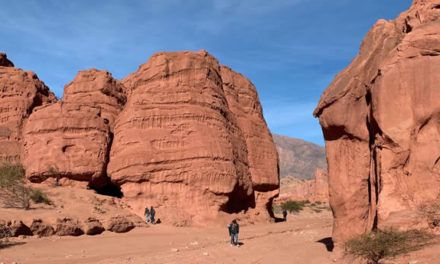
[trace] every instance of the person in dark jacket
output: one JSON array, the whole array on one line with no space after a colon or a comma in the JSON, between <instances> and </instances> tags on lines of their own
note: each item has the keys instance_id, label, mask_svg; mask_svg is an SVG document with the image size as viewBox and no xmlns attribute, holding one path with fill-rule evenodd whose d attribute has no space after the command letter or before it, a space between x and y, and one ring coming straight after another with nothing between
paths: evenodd
<instances>
[{"instance_id":1,"label":"person in dark jacket","mask_svg":"<svg viewBox=\"0 0 440 264\"><path fill-rule=\"evenodd\" d=\"M234 244L238 247L240 246L239 243L238 239L239 229L239 225L235 219L228 225L228 227L231 241L230 239L230 243L232 247Z\"/></svg>"},{"instance_id":2,"label":"person in dark jacket","mask_svg":"<svg viewBox=\"0 0 440 264\"><path fill-rule=\"evenodd\" d=\"M155 219L154 221L155 213L155 208L154 210L153 206L151 206L150 211L150 222L153 224L155 224Z\"/></svg>"},{"instance_id":3,"label":"person in dark jacket","mask_svg":"<svg viewBox=\"0 0 440 264\"><path fill-rule=\"evenodd\" d=\"M288 220L286 219L287 217L287 211L286 210L282 210L284 211L282 212L284 221Z\"/></svg>"},{"instance_id":4,"label":"person in dark jacket","mask_svg":"<svg viewBox=\"0 0 440 264\"><path fill-rule=\"evenodd\" d=\"M150 222L150 209L149 211L148 206L146 206L145 209L144 213L146 221L146 222Z\"/></svg>"}]
</instances>

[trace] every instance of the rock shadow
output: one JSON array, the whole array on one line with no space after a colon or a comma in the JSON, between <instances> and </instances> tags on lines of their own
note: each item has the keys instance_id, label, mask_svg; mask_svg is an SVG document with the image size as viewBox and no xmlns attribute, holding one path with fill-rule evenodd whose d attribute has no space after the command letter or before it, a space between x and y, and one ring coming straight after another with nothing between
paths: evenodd
<instances>
[{"instance_id":1,"label":"rock shadow","mask_svg":"<svg viewBox=\"0 0 440 264\"><path fill-rule=\"evenodd\" d=\"M0 250L3 249L15 246L17 246L22 245L27 243L25 242L4 242L0 244Z\"/></svg>"},{"instance_id":2,"label":"rock shadow","mask_svg":"<svg viewBox=\"0 0 440 264\"><path fill-rule=\"evenodd\" d=\"M319 240L315 242L323 243L326 247L327 251L332 252L334 248L334 244L332 239L331 237L327 237L325 238L324 238L320 240Z\"/></svg>"}]
</instances>

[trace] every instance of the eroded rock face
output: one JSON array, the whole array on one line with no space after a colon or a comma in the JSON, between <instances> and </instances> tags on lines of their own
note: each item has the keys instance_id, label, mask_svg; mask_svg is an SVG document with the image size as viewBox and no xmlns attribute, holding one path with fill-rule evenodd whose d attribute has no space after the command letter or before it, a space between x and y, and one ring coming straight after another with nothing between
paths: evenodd
<instances>
[{"instance_id":1,"label":"eroded rock face","mask_svg":"<svg viewBox=\"0 0 440 264\"><path fill-rule=\"evenodd\" d=\"M45 223L43 220L39 219L34 219L31 224L30 229L33 233L35 235L42 237L52 236L55 232L54 228L49 224Z\"/></svg>"},{"instance_id":2,"label":"eroded rock face","mask_svg":"<svg viewBox=\"0 0 440 264\"><path fill-rule=\"evenodd\" d=\"M63 100L55 104L43 107L37 108L26 122L23 134L24 140L23 164L26 168L26 175L31 181L38 182L42 181L46 178L60 176L75 180L90 182L91 186L99 188L107 184L106 168L112 137L111 131L116 117L121 110L126 100L122 85L107 72L92 69L79 72L76 78L65 87Z\"/></svg>"},{"instance_id":3,"label":"eroded rock face","mask_svg":"<svg viewBox=\"0 0 440 264\"><path fill-rule=\"evenodd\" d=\"M128 232L135 228L135 224L129 219L127 217L121 216L115 216L108 220L108 222L105 229L112 232L119 233L123 233Z\"/></svg>"},{"instance_id":4,"label":"eroded rock face","mask_svg":"<svg viewBox=\"0 0 440 264\"><path fill-rule=\"evenodd\" d=\"M80 223L78 220L67 218L63 218L61 219L57 219L56 221L56 225L55 234L59 236L79 236L84 234L84 232Z\"/></svg>"},{"instance_id":5,"label":"eroded rock face","mask_svg":"<svg viewBox=\"0 0 440 264\"><path fill-rule=\"evenodd\" d=\"M35 73L29 71L25 71L14 67L13 63L6 58L6 54L0 53L0 161L5 160L20 160L23 120L29 116L33 109L37 106L53 102L57 100L53 93L49 91L48 87L41 81L40 81Z\"/></svg>"},{"instance_id":6,"label":"eroded rock face","mask_svg":"<svg viewBox=\"0 0 440 264\"><path fill-rule=\"evenodd\" d=\"M226 67L220 67L217 60L205 51L193 52L163 52L153 55L149 61L120 83L107 72L95 70L81 71L73 81L66 85L63 100L56 103L39 94L26 93L34 103L21 109L15 118L17 122L7 126L0 122L0 143L14 141L15 152L3 147L0 151L20 157L26 169L26 177L34 182L41 182L50 177L56 178L58 184L75 181L88 182L92 188L107 187L108 182L121 187L125 200L138 215L143 215L145 206L155 206L158 212L156 217L169 223L180 224L205 223L223 213L242 213L252 211L252 215L267 218L271 213L271 201L278 193L279 184L277 155L273 141L262 115L262 111L255 88L248 79ZM40 83L35 76L12 67L0 67L0 71L18 72L26 80L30 78L33 84ZM10 86L16 88L20 96L27 91L22 85ZM10 74L3 78L0 74L0 83L14 81ZM11 102L14 111L18 109L15 105L23 105L18 100ZM14 97L6 93L0 100L9 100ZM12 111L0 110L1 120L9 120L1 115ZM113 186L104 190L114 190ZM47 101L53 104L42 104Z\"/></svg>"},{"instance_id":7,"label":"eroded rock face","mask_svg":"<svg viewBox=\"0 0 440 264\"><path fill-rule=\"evenodd\" d=\"M273 140L272 136L263 117L262 109L255 86L245 77L225 66L221 66L221 75L223 83L223 88L229 107L234 115L246 141L247 154L254 193L257 208L260 207L263 212L265 207L271 212L272 201L279 193L279 164L278 155Z\"/></svg>"},{"instance_id":8,"label":"eroded rock face","mask_svg":"<svg viewBox=\"0 0 440 264\"><path fill-rule=\"evenodd\" d=\"M254 87L243 77L231 71L221 70L216 59L205 51L197 52L164 52L153 55L147 63L141 66L138 71L128 76L122 83L131 91L126 106L116 121L114 142L112 147L108 172L113 182L121 186L125 198L141 216L146 205L154 205L160 213L156 216L170 222L178 223L182 219L203 222L205 218L214 217L219 211L236 212L260 205L266 206L278 191L277 155L271 136L266 127ZM261 152L249 145L259 143ZM227 78L235 80L227 81L232 87L225 87ZM231 106L241 102L242 106ZM238 98L238 92L244 93Z\"/></svg>"},{"instance_id":9,"label":"eroded rock face","mask_svg":"<svg viewBox=\"0 0 440 264\"><path fill-rule=\"evenodd\" d=\"M283 178L281 181L281 192L280 196L276 199L278 203L281 202L290 200L303 201L308 200L311 202L323 202L327 203L329 201L328 180L328 174L326 170L322 169L316 169L315 174L315 179L311 180L301 180L296 178L290 177Z\"/></svg>"},{"instance_id":10,"label":"eroded rock face","mask_svg":"<svg viewBox=\"0 0 440 264\"><path fill-rule=\"evenodd\" d=\"M335 216L333 238L337 242L341 242L350 237L376 227L393 226L411 228L410 220L406 226L401 220L410 212L417 214L417 207L433 200L439 195L440 171L440 101L438 85L440 78L440 22L440 0L415 0L409 11L403 13L394 21L379 20L364 39L359 54L347 68L337 75L335 79L325 91L314 114L319 117L325 138L329 173L330 201Z\"/></svg>"}]
</instances>

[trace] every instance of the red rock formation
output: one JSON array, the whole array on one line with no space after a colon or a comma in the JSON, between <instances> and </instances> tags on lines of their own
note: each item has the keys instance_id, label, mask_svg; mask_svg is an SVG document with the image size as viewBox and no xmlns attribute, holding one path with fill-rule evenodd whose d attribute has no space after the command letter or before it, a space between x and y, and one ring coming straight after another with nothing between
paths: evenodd
<instances>
[{"instance_id":1,"label":"red rock formation","mask_svg":"<svg viewBox=\"0 0 440 264\"><path fill-rule=\"evenodd\" d=\"M7 55L4 53L0 53L0 67L14 67L14 65L11 61L7 59Z\"/></svg>"},{"instance_id":2,"label":"red rock formation","mask_svg":"<svg viewBox=\"0 0 440 264\"><path fill-rule=\"evenodd\" d=\"M37 108L24 125L24 142L23 163L26 168L26 176L35 182L39 182L48 177L55 177L59 175L70 179L90 182L93 187L101 187L108 183L106 173L106 167L108 160L108 154L112 136L110 132L116 118L126 100L122 87L117 80L113 79L109 72L92 69L87 71L81 71L74 80L65 87L64 97L62 101L52 105Z\"/></svg>"},{"instance_id":3,"label":"red rock formation","mask_svg":"<svg viewBox=\"0 0 440 264\"><path fill-rule=\"evenodd\" d=\"M37 75L29 71L24 71L18 68L13 67L13 63L9 61L4 53L0 53L0 142L0 160L13 159L19 159L21 151L21 134L23 121L32 111L34 107L56 101L56 97L54 95L43 82L38 79Z\"/></svg>"},{"instance_id":4,"label":"red rock formation","mask_svg":"<svg viewBox=\"0 0 440 264\"><path fill-rule=\"evenodd\" d=\"M276 199L277 203L290 200L301 201L309 200L311 202L329 202L328 181L328 174L326 170L322 169L316 169L315 174L315 179L311 180L303 180L291 177L286 177L281 180L281 192L280 196Z\"/></svg>"},{"instance_id":5,"label":"red rock formation","mask_svg":"<svg viewBox=\"0 0 440 264\"><path fill-rule=\"evenodd\" d=\"M400 228L410 228L413 221L401 221L408 212L417 213L417 208L424 203L428 203L439 195L440 173L440 99L437 85L440 81L440 23L440 0L415 0L409 11L403 13L394 21L379 20L364 39L359 54L346 69L339 73L324 93L314 114L320 119L325 138L329 173L330 201L335 216L333 238L337 242L341 242L353 235L375 228L391 225Z\"/></svg>"},{"instance_id":6,"label":"red rock formation","mask_svg":"<svg viewBox=\"0 0 440 264\"><path fill-rule=\"evenodd\" d=\"M123 79L126 89L107 72L94 70L81 71L73 81L65 87L64 98L60 102L35 108L25 122L23 131L16 129L16 142L17 146L23 133L23 151L17 148L16 155L20 155L26 170L26 177L35 182L41 182L50 177L63 177L58 183L77 181L89 182L92 187L99 188L110 182L121 187L124 198L138 214L142 215L146 205L156 206L158 213L157 218L177 224L205 223L223 212L232 213L247 211L266 219L271 213L271 201L278 193L279 184L277 155L271 136L264 120L255 87L244 77L226 67L220 67L216 59L205 51L193 52L173 52L156 54L136 72ZM18 119L21 123L26 116L21 115ZM9 68L0 67L0 71Z\"/></svg>"},{"instance_id":7,"label":"red rock formation","mask_svg":"<svg viewBox=\"0 0 440 264\"><path fill-rule=\"evenodd\" d=\"M146 205L155 205L161 213L158 217L177 224L181 221L203 222L208 218L216 216L219 211L238 212L253 207L265 207L278 192L277 156L272 140L261 113L261 108L254 88L247 79L225 68L220 69L217 60L205 51L197 52L179 52L159 53L154 55L134 73L122 81L130 91L127 104L116 122L114 143L112 147L108 169L112 182L122 186L124 197L140 215ZM259 143L260 151L249 145Z\"/></svg>"},{"instance_id":8,"label":"red rock formation","mask_svg":"<svg viewBox=\"0 0 440 264\"><path fill-rule=\"evenodd\" d=\"M263 212L265 208L271 208L273 198L279 195L279 166L278 155L270 132L263 117L261 104L260 104L257 92L255 87L247 78L225 66L220 67L223 84L223 89L230 109L234 115L245 139L247 148L249 167L249 171L251 175L257 209L259 206Z\"/></svg>"}]
</instances>

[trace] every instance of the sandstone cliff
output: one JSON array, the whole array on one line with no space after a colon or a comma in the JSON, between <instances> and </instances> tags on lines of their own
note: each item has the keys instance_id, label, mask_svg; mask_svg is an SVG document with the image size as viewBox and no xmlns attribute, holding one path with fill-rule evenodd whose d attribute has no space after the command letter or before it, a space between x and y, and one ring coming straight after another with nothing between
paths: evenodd
<instances>
[{"instance_id":1,"label":"sandstone cliff","mask_svg":"<svg viewBox=\"0 0 440 264\"><path fill-rule=\"evenodd\" d=\"M36 108L30 117L25 123L23 134L24 140L24 150L22 154L22 162L26 169L26 175L32 182L40 182L49 177L59 177L89 182L92 187L103 187L109 182L106 173L109 152L112 138L111 129L118 114L122 109L126 99L122 86L117 80L113 79L109 72L92 69L79 72L75 79L65 87L63 100L55 104Z\"/></svg>"},{"instance_id":2,"label":"sandstone cliff","mask_svg":"<svg viewBox=\"0 0 440 264\"><path fill-rule=\"evenodd\" d=\"M1 148L9 156L14 155L21 160L26 169L26 177L33 182L41 182L54 177L61 184L79 181L87 182L91 188L100 189L109 185L120 187L125 200L138 215L143 215L145 206L155 206L161 221L180 225L203 224L223 214L244 213L250 218L270 219L272 201L279 191L278 158L273 141L262 114L262 110L255 87L248 79L224 66L220 66L215 58L205 51L194 52L161 52L154 55L134 73L119 82L108 72L93 69L79 72L75 79L65 87L63 99L57 102L46 86L36 79L35 75L17 70L5 55L0 56L0 82L11 82L11 74L1 75L2 71L13 72L31 80L35 91L29 92L24 79L11 85L23 101L23 93L33 104L19 109L13 124L0 125L0 145L14 143L14 149ZM0 94L0 100L11 100L12 96L4 89ZM25 104L20 101L13 106L12 100L8 109Z\"/></svg>"},{"instance_id":3,"label":"sandstone cliff","mask_svg":"<svg viewBox=\"0 0 440 264\"><path fill-rule=\"evenodd\" d=\"M205 51L198 52L164 52L153 55L148 62L122 81L130 92L126 106L116 121L114 142L111 151L108 172L113 182L121 186L126 199L137 212L141 213L146 204L160 207L164 219L178 223L182 221L204 222L208 218L215 217L219 211L238 212L252 208L266 207L261 212L268 211L268 205L278 193L279 180L277 170L278 161L272 139L263 118L255 89L245 78L229 70L220 70L217 60ZM233 105L241 102L241 106ZM255 148L254 143L260 144Z\"/></svg>"},{"instance_id":4,"label":"sandstone cliff","mask_svg":"<svg viewBox=\"0 0 440 264\"><path fill-rule=\"evenodd\" d=\"M329 175L330 201L335 216L333 238L337 242L341 242L353 235L378 227L393 226L400 228L411 228L423 222L423 218L418 214L418 207L437 198L440 192L440 100L438 85L440 81L440 0L415 0L409 11L403 13L394 21L379 20L363 40L359 54L346 69L339 73L324 93L314 113L319 118L325 136Z\"/></svg>"},{"instance_id":5,"label":"sandstone cliff","mask_svg":"<svg viewBox=\"0 0 440 264\"><path fill-rule=\"evenodd\" d=\"M310 180L314 179L316 169L327 169L327 162L325 154L325 148L321 147L317 145L300 139L274 134L272 134L279 157L280 161L280 178L284 178L289 176L301 179Z\"/></svg>"},{"instance_id":6,"label":"sandstone cliff","mask_svg":"<svg viewBox=\"0 0 440 264\"><path fill-rule=\"evenodd\" d=\"M35 73L28 71L24 71L15 67L13 63L7 59L6 54L0 52L0 143L0 161L7 160L14 160L19 159L21 152L22 128L23 122L29 115L35 107L57 101L54 95L42 81L40 81Z\"/></svg>"}]
</instances>

